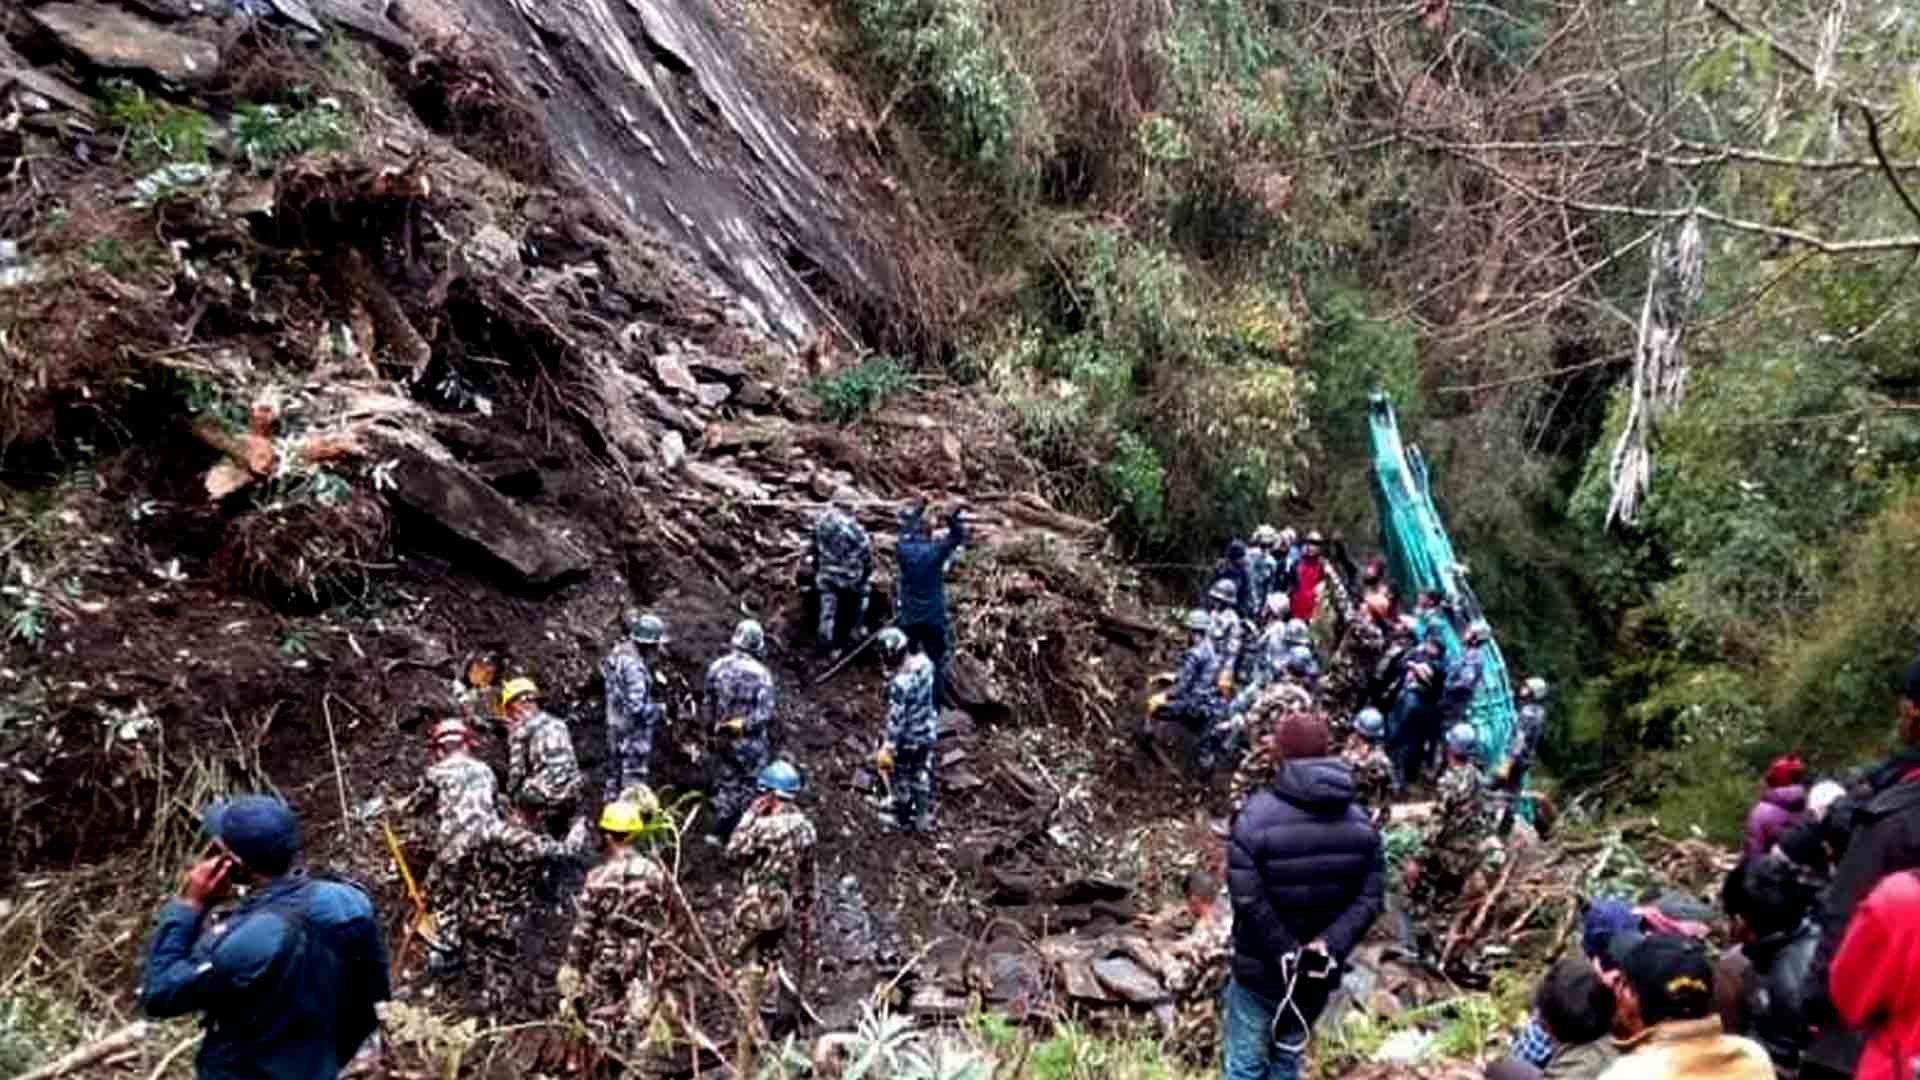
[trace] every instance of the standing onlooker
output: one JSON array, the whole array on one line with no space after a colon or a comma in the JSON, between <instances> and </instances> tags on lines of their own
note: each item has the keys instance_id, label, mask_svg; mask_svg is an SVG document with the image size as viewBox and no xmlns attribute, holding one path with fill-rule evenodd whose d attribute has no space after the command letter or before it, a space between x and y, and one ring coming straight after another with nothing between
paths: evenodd
<instances>
[{"instance_id":1,"label":"standing onlooker","mask_svg":"<svg viewBox=\"0 0 1920 1080\"><path fill-rule=\"evenodd\" d=\"M1816 1002L1832 1000L1827 971L1855 909L1882 879L1901 871L1920 868L1920 658L1904 668L1896 725L1903 749L1869 773L1863 782L1865 797L1833 806L1827 817L1851 822L1850 836L1835 846L1842 851L1820 913L1822 940L1814 962ZM1860 1034L1838 1024L1825 1026L1806 1058L1810 1071L1819 1076L1852 1076L1861 1045Z\"/></svg>"},{"instance_id":2,"label":"standing onlooker","mask_svg":"<svg viewBox=\"0 0 1920 1080\"><path fill-rule=\"evenodd\" d=\"M1321 548L1324 540L1319 531L1313 530L1306 535L1298 561L1293 568L1291 600L1292 617L1311 624L1318 607L1320 585L1328 570Z\"/></svg>"},{"instance_id":3,"label":"standing onlooker","mask_svg":"<svg viewBox=\"0 0 1920 1080\"><path fill-rule=\"evenodd\" d=\"M1229 841L1229 889L1234 910L1232 976L1223 994L1224 1067L1226 1080L1295 1080L1312 1025L1338 981L1346 957L1379 915L1384 903L1385 866L1380 836L1354 801L1352 779L1344 763L1329 756L1327 723L1315 713L1289 713L1275 736L1284 763L1254 791L1234 819Z\"/></svg>"},{"instance_id":4,"label":"standing onlooker","mask_svg":"<svg viewBox=\"0 0 1920 1080\"><path fill-rule=\"evenodd\" d=\"M1601 1075L1606 1080L1775 1080L1773 1066L1764 1049L1750 1040L1725 1034L1715 1010L1714 969L1704 947L1696 941L1667 934L1646 937L1626 955L1620 967L1624 977L1615 987L1622 1022L1629 1035L1619 1043L1625 1055Z\"/></svg>"},{"instance_id":5,"label":"standing onlooker","mask_svg":"<svg viewBox=\"0 0 1920 1080\"><path fill-rule=\"evenodd\" d=\"M1761 797L1746 816L1744 834L1744 854L1749 857L1762 855L1770 851L1783 834L1804 819L1807 807L1807 788L1804 783L1805 768L1798 756L1789 754L1775 759L1766 771Z\"/></svg>"},{"instance_id":6,"label":"standing onlooker","mask_svg":"<svg viewBox=\"0 0 1920 1080\"><path fill-rule=\"evenodd\" d=\"M311 878L293 866L300 847L298 820L277 797L247 796L210 808L204 820L214 850L187 872L179 897L163 907L148 955L141 1000L147 1015L162 1018L205 1012L205 1035L195 1061L199 1080L320 1080L337 1075L376 1027L375 1004L390 997L387 957L371 903L362 891L346 883ZM249 886L246 899L214 927L207 927L207 911L235 885Z\"/></svg>"},{"instance_id":7,"label":"standing onlooker","mask_svg":"<svg viewBox=\"0 0 1920 1080\"><path fill-rule=\"evenodd\" d=\"M1920 1068L1920 992L1914 991L1913 980L1920 967L1920 873L1905 872L1889 876L1874 888L1855 913L1833 962L1831 973L1832 998L1842 1020L1852 1028L1870 1033L1854 1074L1856 1080L1911 1080Z\"/></svg>"},{"instance_id":8,"label":"standing onlooker","mask_svg":"<svg viewBox=\"0 0 1920 1080\"><path fill-rule=\"evenodd\" d=\"M1819 939L1819 928L1809 917L1815 894L1789 863L1776 854L1744 857L1723 893L1728 915L1735 920L1745 964L1736 989L1738 1003L1730 1029L1754 1039L1766 1049L1781 1077L1796 1077L1813 1031L1807 1011L1808 975Z\"/></svg>"}]
</instances>

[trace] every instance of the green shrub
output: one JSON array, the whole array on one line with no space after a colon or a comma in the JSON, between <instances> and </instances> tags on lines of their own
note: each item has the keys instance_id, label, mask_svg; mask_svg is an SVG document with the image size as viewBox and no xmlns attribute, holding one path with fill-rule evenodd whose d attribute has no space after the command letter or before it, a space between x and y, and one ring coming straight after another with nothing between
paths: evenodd
<instances>
[{"instance_id":1,"label":"green shrub","mask_svg":"<svg viewBox=\"0 0 1920 1080\"><path fill-rule=\"evenodd\" d=\"M869 412L885 399L906 389L909 385L908 375L898 362L888 357L876 357L818 380L813 391L820 401L822 417L833 422L846 422Z\"/></svg>"},{"instance_id":2,"label":"green shrub","mask_svg":"<svg viewBox=\"0 0 1920 1080\"><path fill-rule=\"evenodd\" d=\"M1041 138L1034 128L1041 111L1030 80L1019 68L1005 41L997 34L983 0L853 0L854 17L865 41L883 66L906 87L919 87L913 97L923 105L926 127L938 137L949 156L969 164L994 167L1012 165L1028 144Z\"/></svg>"},{"instance_id":3,"label":"green shrub","mask_svg":"<svg viewBox=\"0 0 1920 1080\"><path fill-rule=\"evenodd\" d=\"M144 89L129 81L115 79L105 83L105 113L108 123L122 132L126 159L137 168L148 168L173 163L205 164L208 160L211 121L204 113L150 97Z\"/></svg>"},{"instance_id":4,"label":"green shrub","mask_svg":"<svg viewBox=\"0 0 1920 1080\"><path fill-rule=\"evenodd\" d=\"M341 149L347 145L348 127L345 117L334 102L323 100L312 104L296 107L244 104L236 109L232 123L232 135L235 152L246 161L250 169L260 172L282 159L317 150Z\"/></svg>"}]
</instances>

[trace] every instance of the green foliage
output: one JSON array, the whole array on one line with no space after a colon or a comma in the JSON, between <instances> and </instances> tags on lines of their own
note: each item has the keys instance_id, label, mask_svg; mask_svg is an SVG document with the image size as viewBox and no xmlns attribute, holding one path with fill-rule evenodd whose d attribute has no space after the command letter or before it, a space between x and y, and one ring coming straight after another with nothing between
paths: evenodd
<instances>
[{"instance_id":1,"label":"green foliage","mask_svg":"<svg viewBox=\"0 0 1920 1080\"><path fill-rule=\"evenodd\" d=\"M92 240L80 248L79 257L85 265L119 276L143 272L165 266L167 262L165 253L155 244L143 242L127 242L113 236L102 236Z\"/></svg>"},{"instance_id":2,"label":"green foliage","mask_svg":"<svg viewBox=\"0 0 1920 1080\"><path fill-rule=\"evenodd\" d=\"M1020 70L1007 44L996 32L985 0L852 0L856 23L875 58L896 78L913 88L926 114L924 125L937 135L948 154L960 161L983 167L1018 167L1017 159L1030 144L1044 138L1034 127L1040 110L1030 78Z\"/></svg>"},{"instance_id":3,"label":"green foliage","mask_svg":"<svg viewBox=\"0 0 1920 1080\"><path fill-rule=\"evenodd\" d=\"M868 413L886 399L908 388L910 381L905 369L894 359L887 357L874 357L854 366L824 377L815 383L814 392L821 404L821 417L833 422L846 422Z\"/></svg>"},{"instance_id":4,"label":"green foliage","mask_svg":"<svg viewBox=\"0 0 1920 1080\"><path fill-rule=\"evenodd\" d=\"M136 167L146 168L175 163L205 164L208 160L211 122L205 113L150 97L144 89L129 81L115 79L105 83L105 115L108 123L123 134L126 159Z\"/></svg>"},{"instance_id":5,"label":"green foliage","mask_svg":"<svg viewBox=\"0 0 1920 1080\"><path fill-rule=\"evenodd\" d=\"M243 104L236 109L232 122L232 138L235 151L254 172L261 172L280 160L316 150L343 149L348 142L348 125L336 102L324 99L313 103L294 107L269 104Z\"/></svg>"},{"instance_id":6,"label":"green foliage","mask_svg":"<svg viewBox=\"0 0 1920 1080\"><path fill-rule=\"evenodd\" d=\"M1306 362L1312 377L1312 410L1321 421L1322 442L1328 454L1350 460L1363 457L1367 449L1367 401L1372 392L1383 391L1390 395L1404 431L1416 429L1425 409L1419 387L1418 351L1412 327L1402 321L1373 316L1372 309L1385 305L1356 288L1330 286L1313 304L1314 325Z\"/></svg>"}]
</instances>

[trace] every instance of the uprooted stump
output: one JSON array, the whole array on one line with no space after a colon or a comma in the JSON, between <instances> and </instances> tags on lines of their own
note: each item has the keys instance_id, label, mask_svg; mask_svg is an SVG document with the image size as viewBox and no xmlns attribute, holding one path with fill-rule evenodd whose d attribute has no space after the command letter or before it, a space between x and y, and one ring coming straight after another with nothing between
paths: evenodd
<instances>
[{"instance_id":1,"label":"uprooted stump","mask_svg":"<svg viewBox=\"0 0 1920 1080\"><path fill-rule=\"evenodd\" d=\"M334 503L307 500L273 505L247 512L233 521L213 562L213 571L237 588L289 613L308 612L365 592L390 536L390 518L382 504L370 497L350 495Z\"/></svg>"}]
</instances>

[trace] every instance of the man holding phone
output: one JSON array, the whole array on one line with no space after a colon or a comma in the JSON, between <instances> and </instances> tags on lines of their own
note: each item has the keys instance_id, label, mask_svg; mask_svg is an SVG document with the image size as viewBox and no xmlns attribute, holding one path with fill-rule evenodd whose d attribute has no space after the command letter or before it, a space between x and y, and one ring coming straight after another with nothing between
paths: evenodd
<instances>
[{"instance_id":1,"label":"man holding phone","mask_svg":"<svg viewBox=\"0 0 1920 1080\"><path fill-rule=\"evenodd\" d=\"M344 882L311 878L293 865L299 850L299 826L293 811L277 798L255 795L217 804L206 812L203 828L212 840L206 854L185 875L180 894L162 908L149 952L141 998L147 1014L158 1019L203 1011L207 1030L196 1060L197 1080L324 1080L335 1076L376 1026L374 1005L390 995L387 958L371 903L361 890ZM244 890L244 899L226 916L210 926L207 911L237 888Z\"/></svg>"},{"instance_id":2,"label":"man holding phone","mask_svg":"<svg viewBox=\"0 0 1920 1080\"><path fill-rule=\"evenodd\" d=\"M1381 838L1354 797L1354 783L1346 763L1330 753L1330 735L1323 715L1300 710L1287 714L1271 737L1279 768L1253 791L1233 822L1229 842L1229 891L1234 909L1232 976L1222 996L1225 1080L1297 1080L1311 1027L1337 985L1344 960L1384 908L1385 868Z\"/></svg>"}]
</instances>

